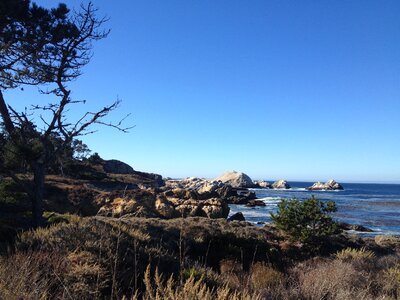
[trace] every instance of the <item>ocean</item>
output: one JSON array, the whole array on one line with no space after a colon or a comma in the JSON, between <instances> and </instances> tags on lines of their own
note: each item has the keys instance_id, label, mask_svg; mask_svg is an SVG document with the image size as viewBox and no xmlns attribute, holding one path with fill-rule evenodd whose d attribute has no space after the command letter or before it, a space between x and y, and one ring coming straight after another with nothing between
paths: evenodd
<instances>
[{"instance_id":1,"label":"ocean","mask_svg":"<svg viewBox=\"0 0 400 300\"><path fill-rule=\"evenodd\" d=\"M372 184L342 183L344 191L309 191L305 189L313 184L311 182L289 182L291 189L282 190L264 189L252 189L256 194L258 198L266 203L266 207L260 207L250 208L243 205L230 205L231 210L230 215L240 211L242 212L247 221L255 223L260 222L271 222L270 213L277 211L277 205L281 199L285 199L296 198L302 200L306 199L313 195L321 200L332 200L336 202L339 211L332 214L335 220L352 224L360 224L375 231L367 235L400 235L400 184Z\"/></svg>"}]
</instances>

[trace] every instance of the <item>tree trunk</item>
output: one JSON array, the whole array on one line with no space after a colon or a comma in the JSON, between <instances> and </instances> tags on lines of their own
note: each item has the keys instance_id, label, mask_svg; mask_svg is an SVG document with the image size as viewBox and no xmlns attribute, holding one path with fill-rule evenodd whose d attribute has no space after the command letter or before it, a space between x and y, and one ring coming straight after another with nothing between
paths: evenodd
<instances>
[{"instance_id":1,"label":"tree trunk","mask_svg":"<svg viewBox=\"0 0 400 300\"><path fill-rule=\"evenodd\" d=\"M34 227L40 227L43 223L43 196L44 192L45 172L45 168L44 164L40 163L36 163L33 168L34 182L34 192L31 199L32 203L32 211L33 223Z\"/></svg>"},{"instance_id":2,"label":"tree trunk","mask_svg":"<svg viewBox=\"0 0 400 300\"><path fill-rule=\"evenodd\" d=\"M6 104L1 90L0 91L0 114L2 118L4 126L9 135L11 135L12 134L14 130L14 126L12 121Z\"/></svg>"}]
</instances>

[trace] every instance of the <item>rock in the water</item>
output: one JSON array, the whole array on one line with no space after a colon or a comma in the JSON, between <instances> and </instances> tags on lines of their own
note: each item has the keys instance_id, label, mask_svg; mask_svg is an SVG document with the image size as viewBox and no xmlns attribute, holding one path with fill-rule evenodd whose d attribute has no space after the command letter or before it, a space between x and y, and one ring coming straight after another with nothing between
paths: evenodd
<instances>
[{"instance_id":1,"label":"rock in the water","mask_svg":"<svg viewBox=\"0 0 400 300\"><path fill-rule=\"evenodd\" d=\"M339 228L343 230L352 230L360 232L373 232L373 230L364 226L356 224L350 224L342 222L340 223L338 223Z\"/></svg>"},{"instance_id":2,"label":"rock in the water","mask_svg":"<svg viewBox=\"0 0 400 300\"><path fill-rule=\"evenodd\" d=\"M327 189L334 190L343 190L343 189L342 185L341 185L334 180L332 179L328 181L325 183L325 187L326 185Z\"/></svg>"},{"instance_id":3,"label":"rock in the water","mask_svg":"<svg viewBox=\"0 0 400 300\"><path fill-rule=\"evenodd\" d=\"M269 182L262 180L256 180L258 181L254 181L255 186L259 188L271 188L271 184Z\"/></svg>"},{"instance_id":4,"label":"rock in the water","mask_svg":"<svg viewBox=\"0 0 400 300\"><path fill-rule=\"evenodd\" d=\"M263 201L259 200L251 200L245 205L248 207L262 206L266 206L266 205Z\"/></svg>"},{"instance_id":5,"label":"rock in the water","mask_svg":"<svg viewBox=\"0 0 400 300\"><path fill-rule=\"evenodd\" d=\"M325 184L321 182L315 182L312 186L307 188L309 190L324 190L325 188Z\"/></svg>"},{"instance_id":6,"label":"rock in the water","mask_svg":"<svg viewBox=\"0 0 400 300\"><path fill-rule=\"evenodd\" d=\"M290 189L290 186L287 181L283 180L277 180L279 181L275 181L272 185L272 188L277 189Z\"/></svg>"},{"instance_id":7,"label":"rock in the water","mask_svg":"<svg viewBox=\"0 0 400 300\"><path fill-rule=\"evenodd\" d=\"M233 171L234 172L228 172L215 179L214 181L219 181L223 183L231 185L232 187L239 188L251 188L255 186L251 178L247 175L245 173Z\"/></svg>"},{"instance_id":8,"label":"rock in the water","mask_svg":"<svg viewBox=\"0 0 400 300\"><path fill-rule=\"evenodd\" d=\"M104 161L104 167L103 165L104 170L106 173L117 174L132 174L134 173L134 169L132 167L125 163L121 161L117 160L108 160Z\"/></svg>"},{"instance_id":9,"label":"rock in the water","mask_svg":"<svg viewBox=\"0 0 400 300\"><path fill-rule=\"evenodd\" d=\"M238 212L234 214L227 219L227 221L245 221L245 217L244 217L242 212Z\"/></svg>"},{"instance_id":10,"label":"rock in the water","mask_svg":"<svg viewBox=\"0 0 400 300\"><path fill-rule=\"evenodd\" d=\"M343 187L338 183L334 180L333 179L326 182L327 183L317 182L312 185L313 186L306 188L309 190L343 190Z\"/></svg>"}]
</instances>

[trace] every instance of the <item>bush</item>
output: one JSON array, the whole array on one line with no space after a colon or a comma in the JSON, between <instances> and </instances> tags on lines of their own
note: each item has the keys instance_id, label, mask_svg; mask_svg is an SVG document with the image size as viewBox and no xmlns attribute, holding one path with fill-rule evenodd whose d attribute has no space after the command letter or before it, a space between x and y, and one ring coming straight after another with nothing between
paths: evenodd
<instances>
[{"instance_id":1,"label":"bush","mask_svg":"<svg viewBox=\"0 0 400 300\"><path fill-rule=\"evenodd\" d=\"M292 272L296 274L301 293L305 299L330 299L334 300L351 299L371 299L368 288L371 282L369 277L355 269L351 263L338 260L334 260L332 261L322 261L310 262L310 264L296 267Z\"/></svg>"},{"instance_id":2,"label":"bush","mask_svg":"<svg viewBox=\"0 0 400 300\"><path fill-rule=\"evenodd\" d=\"M270 289L276 289L284 283L285 279L284 274L267 265L263 263L258 262L252 266L251 271L251 278L250 276L252 286L255 290Z\"/></svg>"},{"instance_id":3,"label":"bush","mask_svg":"<svg viewBox=\"0 0 400 300\"><path fill-rule=\"evenodd\" d=\"M296 199L287 200L283 199L278 205L278 210L276 214L270 214L277 227L287 233L290 237L293 240L311 244L312 243L319 242L324 238L336 233L340 231L336 223L332 219L329 213L337 211L335 201L322 202L313 196L312 197L303 201L300 201Z\"/></svg>"}]
</instances>

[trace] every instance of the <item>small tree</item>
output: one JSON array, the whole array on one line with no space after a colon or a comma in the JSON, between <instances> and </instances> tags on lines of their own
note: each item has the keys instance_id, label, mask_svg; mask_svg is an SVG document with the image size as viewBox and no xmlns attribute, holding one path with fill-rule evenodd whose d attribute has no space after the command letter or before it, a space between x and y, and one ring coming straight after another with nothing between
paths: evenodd
<instances>
[{"instance_id":1,"label":"small tree","mask_svg":"<svg viewBox=\"0 0 400 300\"><path fill-rule=\"evenodd\" d=\"M309 244L320 242L323 239L331 235L339 232L338 227L329 214L338 210L334 201L323 202L312 196L312 197L303 201L296 199L287 200L283 199L278 205L278 210L276 214L271 213L271 216L277 227L287 233L292 240L299 241Z\"/></svg>"}]
</instances>

